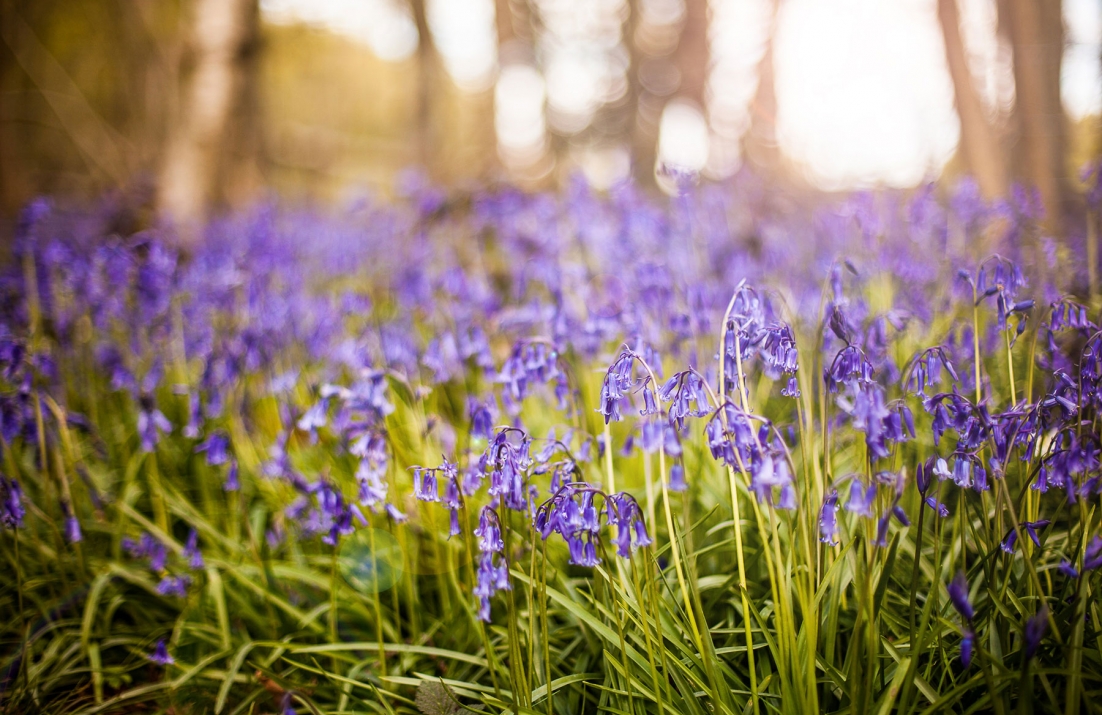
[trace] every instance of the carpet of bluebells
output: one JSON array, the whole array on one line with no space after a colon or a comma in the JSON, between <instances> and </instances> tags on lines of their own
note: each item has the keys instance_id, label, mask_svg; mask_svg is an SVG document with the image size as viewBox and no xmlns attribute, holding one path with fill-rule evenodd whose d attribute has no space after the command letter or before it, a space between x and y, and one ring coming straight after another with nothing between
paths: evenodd
<instances>
[{"instance_id":1,"label":"carpet of bluebells","mask_svg":"<svg viewBox=\"0 0 1102 715\"><path fill-rule=\"evenodd\" d=\"M557 193L528 194L502 187L462 194L406 179L394 200L370 199L329 211L272 202L213 221L186 252L170 231L128 229L136 218L118 197L79 209L40 199L23 211L0 283L0 711L7 713L598 713L1073 713L1102 711L1102 467L1102 299L1096 294L1097 224L1102 192L1097 171L1087 174L1088 198L1059 240L1048 235L1034 195L1020 189L1007 201L985 202L971 183L800 200L746 176L658 201L627 185L599 194L576 182Z\"/></svg>"}]
</instances>

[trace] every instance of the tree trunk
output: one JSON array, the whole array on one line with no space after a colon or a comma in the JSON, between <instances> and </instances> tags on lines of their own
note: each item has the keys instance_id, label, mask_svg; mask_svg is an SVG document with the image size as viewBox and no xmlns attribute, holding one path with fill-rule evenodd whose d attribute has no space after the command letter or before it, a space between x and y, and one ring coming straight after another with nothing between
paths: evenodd
<instances>
[{"instance_id":1,"label":"tree trunk","mask_svg":"<svg viewBox=\"0 0 1102 715\"><path fill-rule=\"evenodd\" d=\"M249 76L250 63L249 42L257 36L258 11L257 0L195 0L192 10L189 51L185 53L179 117L169 131L164 166L161 173L158 200L160 214L177 225L185 242L194 240L197 228L202 225L212 204L220 195L221 158L227 147L226 137L231 118L238 107L244 90L255 79Z\"/></svg>"},{"instance_id":2,"label":"tree trunk","mask_svg":"<svg viewBox=\"0 0 1102 715\"><path fill-rule=\"evenodd\" d=\"M1063 50L1062 0L1007 0L1005 6L1013 49L1013 66L1016 96L1016 110L1019 126L1016 167L1019 178L1038 189L1046 211L1046 224L1052 230L1058 231L1069 188L1066 166L1066 121L1060 96L1060 74Z\"/></svg>"},{"instance_id":3,"label":"tree trunk","mask_svg":"<svg viewBox=\"0 0 1102 715\"><path fill-rule=\"evenodd\" d=\"M960 138L959 147L969 171L975 178L983 194L989 198L1007 195L1008 179L1002 152L995 129L987 115L971 74L961 34L957 0L938 0L937 10L945 47L947 64L954 89L955 103L960 123Z\"/></svg>"},{"instance_id":4,"label":"tree trunk","mask_svg":"<svg viewBox=\"0 0 1102 715\"><path fill-rule=\"evenodd\" d=\"M758 168L774 174L781 170L781 158L776 136L777 101L775 91L774 44L780 0L770 0L770 16L766 31L763 53L758 65L758 84L749 107L750 124L741 141L743 156Z\"/></svg>"},{"instance_id":5,"label":"tree trunk","mask_svg":"<svg viewBox=\"0 0 1102 715\"><path fill-rule=\"evenodd\" d=\"M705 114L706 98L706 90L710 60L708 40L708 0L685 0L685 18L677 48L674 54L674 61L680 73L680 83L676 97L694 102Z\"/></svg>"},{"instance_id":6,"label":"tree trunk","mask_svg":"<svg viewBox=\"0 0 1102 715\"><path fill-rule=\"evenodd\" d=\"M410 0L410 7L418 34L417 60L418 64L418 88L415 112L415 154L420 165L432 175L436 156L434 119L433 114L433 101L438 91L438 82L440 74L439 57L435 47L428 21L425 0Z\"/></svg>"}]
</instances>

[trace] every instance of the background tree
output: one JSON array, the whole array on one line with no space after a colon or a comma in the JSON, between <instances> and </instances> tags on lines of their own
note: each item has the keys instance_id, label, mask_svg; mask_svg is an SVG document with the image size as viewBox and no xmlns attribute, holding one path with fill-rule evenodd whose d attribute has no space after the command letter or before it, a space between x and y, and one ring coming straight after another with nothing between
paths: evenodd
<instances>
[{"instance_id":1,"label":"background tree","mask_svg":"<svg viewBox=\"0 0 1102 715\"><path fill-rule=\"evenodd\" d=\"M959 11L956 0L937 0L938 17L944 41L947 64L954 90L955 105L960 121L959 150L969 171L975 178L983 194L988 197L1004 196L1008 188L1008 179L1003 150L994 124L986 112L981 98L973 80L961 32Z\"/></svg>"},{"instance_id":2,"label":"background tree","mask_svg":"<svg viewBox=\"0 0 1102 715\"><path fill-rule=\"evenodd\" d=\"M1025 183L1037 187L1046 208L1050 224L1055 226L1070 194L1070 183L1066 166L1067 124L1060 93L1061 67L1064 48L1062 0L1006 0L999 9L1006 12L1007 25L1013 48L1013 67L1016 97L1015 108L1019 132L1018 141L1013 151L1015 175Z\"/></svg>"},{"instance_id":3,"label":"background tree","mask_svg":"<svg viewBox=\"0 0 1102 715\"><path fill-rule=\"evenodd\" d=\"M164 163L159 182L158 207L160 214L176 222L186 235L205 218L212 204L225 199L225 179L232 172L225 162L235 116L247 124L241 116L248 108L243 98L247 97L246 87L255 82L259 13L257 0L196 0L190 9L187 44L182 61L183 66L178 115L170 125Z\"/></svg>"},{"instance_id":4,"label":"background tree","mask_svg":"<svg viewBox=\"0 0 1102 715\"><path fill-rule=\"evenodd\" d=\"M757 67L757 86L749 107L750 123L741 141L743 156L759 169L774 174L779 173L782 167L781 156L776 134L777 102L775 87L774 48L780 0L766 0L769 5L769 14L763 44L763 52Z\"/></svg>"}]
</instances>

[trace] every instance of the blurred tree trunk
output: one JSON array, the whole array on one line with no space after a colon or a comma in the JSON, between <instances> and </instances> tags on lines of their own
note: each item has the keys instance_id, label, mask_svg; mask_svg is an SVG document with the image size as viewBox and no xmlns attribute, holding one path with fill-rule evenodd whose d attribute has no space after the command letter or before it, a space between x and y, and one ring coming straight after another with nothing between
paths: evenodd
<instances>
[{"instance_id":1,"label":"blurred tree trunk","mask_svg":"<svg viewBox=\"0 0 1102 715\"><path fill-rule=\"evenodd\" d=\"M623 26L624 43L629 57L627 102L629 107L630 147L633 177L637 185L647 189L656 187L655 174L657 132L660 110L659 98L647 92L641 79L643 63L648 57L637 44L636 37L641 20L641 0L629 0L629 11Z\"/></svg>"},{"instance_id":2,"label":"blurred tree trunk","mask_svg":"<svg viewBox=\"0 0 1102 715\"><path fill-rule=\"evenodd\" d=\"M680 73L680 82L676 97L690 101L696 104L702 113L706 115L706 90L710 60L708 40L708 0L685 0L685 19L680 34L680 38L674 54L674 61Z\"/></svg>"},{"instance_id":3,"label":"blurred tree trunk","mask_svg":"<svg viewBox=\"0 0 1102 715\"><path fill-rule=\"evenodd\" d=\"M1016 172L1023 181L1037 187L1046 210L1046 222L1050 229L1057 230L1070 190L1066 167L1067 123L1060 95L1060 77L1064 44L1061 0L1007 0L999 9L1005 9L1012 46L1016 101L1015 109L1019 130L1015 161Z\"/></svg>"},{"instance_id":4,"label":"blurred tree trunk","mask_svg":"<svg viewBox=\"0 0 1102 715\"><path fill-rule=\"evenodd\" d=\"M957 0L938 0L937 9L945 47L947 64L954 89L955 104L960 122L960 150L965 160L968 170L975 178L983 194L989 198L1006 195L1008 187L1008 176L998 136L992 123L987 115L971 74L961 33Z\"/></svg>"},{"instance_id":5,"label":"blurred tree trunk","mask_svg":"<svg viewBox=\"0 0 1102 715\"><path fill-rule=\"evenodd\" d=\"M419 164L432 175L436 154L433 109L433 102L439 90L440 66L440 59L435 47L427 17L426 0L410 0L410 7L418 34L417 62L418 66L418 87L415 114L415 153Z\"/></svg>"},{"instance_id":6,"label":"blurred tree trunk","mask_svg":"<svg viewBox=\"0 0 1102 715\"><path fill-rule=\"evenodd\" d=\"M776 136L777 101L775 89L774 44L780 0L769 0L770 15L764 40L763 54L758 64L758 84L750 105L750 124L741 141L743 156L757 167L769 173L778 173L781 168L781 158Z\"/></svg>"},{"instance_id":7,"label":"blurred tree trunk","mask_svg":"<svg viewBox=\"0 0 1102 715\"><path fill-rule=\"evenodd\" d=\"M518 26L520 22L514 0L495 0L495 22L500 61L501 55L501 49L507 46L518 37Z\"/></svg>"},{"instance_id":8,"label":"blurred tree trunk","mask_svg":"<svg viewBox=\"0 0 1102 715\"><path fill-rule=\"evenodd\" d=\"M162 216L176 223L184 240L193 240L212 203L225 197L225 187L219 185L227 176L223 163L228 146L229 131L235 116L241 110L241 98L255 81L255 56L259 17L257 0L195 0L191 8L191 23L188 32L188 44L183 57L183 78L178 116L168 132L165 160L160 179L158 209Z\"/></svg>"}]
</instances>

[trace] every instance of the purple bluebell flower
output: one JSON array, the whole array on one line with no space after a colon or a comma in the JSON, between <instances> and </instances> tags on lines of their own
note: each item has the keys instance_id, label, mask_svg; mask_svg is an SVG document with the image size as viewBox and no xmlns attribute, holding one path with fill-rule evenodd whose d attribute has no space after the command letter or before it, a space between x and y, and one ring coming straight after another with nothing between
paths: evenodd
<instances>
[{"instance_id":1,"label":"purple bluebell flower","mask_svg":"<svg viewBox=\"0 0 1102 715\"><path fill-rule=\"evenodd\" d=\"M213 466L221 465L227 463L230 459L229 449L230 445L229 439L225 433L221 431L214 431L205 440L195 447L195 453L206 453L206 461L208 465Z\"/></svg>"},{"instance_id":2,"label":"purple bluebell flower","mask_svg":"<svg viewBox=\"0 0 1102 715\"><path fill-rule=\"evenodd\" d=\"M487 506L480 511L479 526L474 533L479 537L481 554L473 594L479 600L479 618L489 623L491 617L490 598L498 591L511 589L508 572L508 565L503 552L504 544L500 536L501 525L496 512L491 507Z\"/></svg>"},{"instance_id":3,"label":"purple bluebell flower","mask_svg":"<svg viewBox=\"0 0 1102 715\"><path fill-rule=\"evenodd\" d=\"M838 528L837 519L838 503L839 495L836 489L831 489L825 498L821 509L819 522L820 536L820 541L830 545L837 545Z\"/></svg>"},{"instance_id":4,"label":"purple bluebell flower","mask_svg":"<svg viewBox=\"0 0 1102 715\"><path fill-rule=\"evenodd\" d=\"M230 463L223 485L224 492L235 492L240 490L239 471L238 461L234 458Z\"/></svg>"},{"instance_id":5,"label":"purple bluebell flower","mask_svg":"<svg viewBox=\"0 0 1102 715\"><path fill-rule=\"evenodd\" d=\"M516 511L525 511L528 506L527 492L525 488L525 472L532 465L529 454L531 441L527 435L520 430L507 428L499 431L489 446L486 462L490 477L489 494L502 500L505 506ZM509 440L511 434L520 435L520 444Z\"/></svg>"},{"instance_id":6,"label":"purple bluebell flower","mask_svg":"<svg viewBox=\"0 0 1102 715\"><path fill-rule=\"evenodd\" d=\"M632 370L635 361L634 354L623 350L607 371L601 389L599 412L603 415L606 425L611 421L619 421L623 418L619 406L626 394L630 392L633 383Z\"/></svg>"},{"instance_id":7,"label":"purple bluebell flower","mask_svg":"<svg viewBox=\"0 0 1102 715\"><path fill-rule=\"evenodd\" d=\"M198 544L198 534L195 529L191 529L183 554L187 560L189 568L193 570L200 570L204 568L204 560Z\"/></svg>"},{"instance_id":8,"label":"purple bluebell flower","mask_svg":"<svg viewBox=\"0 0 1102 715\"><path fill-rule=\"evenodd\" d=\"M853 342L853 331L846 316L842 310L840 305L836 304L832 306L827 322L833 333L849 347Z\"/></svg>"},{"instance_id":9,"label":"purple bluebell flower","mask_svg":"<svg viewBox=\"0 0 1102 715\"><path fill-rule=\"evenodd\" d=\"M1076 579L1079 577L1079 573L1070 562L1063 558L1056 569L1065 576L1072 579Z\"/></svg>"},{"instance_id":10,"label":"purple bluebell flower","mask_svg":"<svg viewBox=\"0 0 1102 715\"><path fill-rule=\"evenodd\" d=\"M670 474L668 484L669 491L678 492L683 492L687 489L687 485L685 481L683 466L679 462L673 464L670 470Z\"/></svg>"},{"instance_id":11,"label":"purple bluebell flower","mask_svg":"<svg viewBox=\"0 0 1102 715\"><path fill-rule=\"evenodd\" d=\"M173 429L172 425L160 410L156 408L152 398L144 397L140 401L140 408L138 416L137 425L141 451L148 453L153 452L159 440L161 433L170 433Z\"/></svg>"},{"instance_id":12,"label":"purple bluebell flower","mask_svg":"<svg viewBox=\"0 0 1102 715\"><path fill-rule=\"evenodd\" d=\"M844 507L846 511L864 517L872 517L872 508L876 495L876 487L875 483L871 484L867 487L856 477L851 481L850 488L850 496Z\"/></svg>"},{"instance_id":13,"label":"purple bluebell flower","mask_svg":"<svg viewBox=\"0 0 1102 715\"><path fill-rule=\"evenodd\" d=\"M496 401L492 394L481 400L468 397L468 412L471 424L470 433L472 438L488 440L492 435L494 423L498 413Z\"/></svg>"},{"instance_id":14,"label":"purple bluebell flower","mask_svg":"<svg viewBox=\"0 0 1102 715\"><path fill-rule=\"evenodd\" d=\"M200 398L198 394L194 392L188 392L188 420L183 429L181 434L190 439L195 439L200 436L203 419Z\"/></svg>"},{"instance_id":15,"label":"purple bluebell flower","mask_svg":"<svg viewBox=\"0 0 1102 715\"><path fill-rule=\"evenodd\" d=\"M155 537L147 532L144 532L137 542L127 536L122 539L121 546L134 558L143 558L148 560L150 569L154 572L160 572L164 570L167 562L168 553L164 545Z\"/></svg>"},{"instance_id":16,"label":"purple bluebell flower","mask_svg":"<svg viewBox=\"0 0 1102 715\"><path fill-rule=\"evenodd\" d=\"M18 481L14 479L9 479L0 474L0 525L8 529L16 529L22 527L25 514L25 509L23 505L23 491Z\"/></svg>"},{"instance_id":17,"label":"purple bluebell flower","mask_svg":"<svg viewBox=\"0 0 1102 715\"><path fill-rule=\"evenodd\" d=\"M622 492L608 496L606 503L607 520L609 524L615 526L616 532L614 536L617 546L617 554L623 558L630 558L633 548L649 546L652 542L647 531L642 512L636 500L626 493Z\"/></svg>"},{"instance_id":18,"label":"purple bluebell flower","mask_svg":"<svg viewBox=\"0 0 1102 715\"><path fill-rule=\"evenodd\" d=\"M1051 313L1050 330L1055 331L1061 331L1067 329L1075 329L1090 334L1097 331L1097 326L1088 319L1088 308L1067 298L1063 298L1051 304Z\"/></svg>"},{"instance_id":19,"label":"purple bluebell flower","mask_svg":"<svg viewBox=\"0 0 1102 715\"><path fill-rule=\"evenodd\" d=\"M1029 537L1038 548L1041 546L1039 536L1037 532L1050 524L1050 520L1040 520L1032 522L1023 522L1021 526ZM1004 545L1003 550L1010 554L1013 550L1013 541L1011 541L1011 548L1008 550Z\"/></svg>"},{"instance_id":20,"label":"purple bluebell flower","mask_svg":"<svg viewBox=\"0 0 1102 715\"><path fill-rule=\"evenodd\" d=\"M409 519L398 507L391 503L387 503L384 507L389 518L396 523L403 523Z\"/></svg>"},{"instance_id":21,"label":"purple bluebell flower","mask_svg":"<svg viewBox=\"0 0 1102 715\"><path fill-rule=\"evenodd\" d=\"M797 496L795 488L792 483L788 483L781 487L779 498L776 505L777 509L792 511L797 509Z\"/></svg>"},{"instance_id":22,"label":"purple bluebell flower","mask_svg":"<svg viewBox=\"0 0 1102 715\"><path fill-rule=\"evenodd\" d=\"M762 360L770 371L777 377L781 375L795 375L799 367L799 357L792 328L787 324L778 322L770 324L761 330L755 340L760 342L760 353Z\"/></svg>"},{"instance_id":23,"label":"purple bluebell flower","mask_svg":"<svg viewBox=\"0 0 1102 715\"><path fill-rule=\"evenodd\" d=\"M860 384L867 384L873 382L873 368L863 352L855 346L847 344L835 357L831 364L824 368L824 382L828 390L832 393L836 393L840 385L855 387Z\"/></svg>"},{"instance_id":24,"label":"purple bluebell flower","mask_svg":"<svg viewBox=\"0 0 1102 715\"><path fill-rule=\"evenodd\" d=\"M1048 625L1048 614L1046 606L1042 606L1040 611L1036 614L1028 619L1025 625L1023 636L1023 644L1024 657L1027 661L1034 656L1039 648Z\"/></svg>"},{"instance_id":25,"label":"purple bluebell flower","mask_svg":"<svg viewBox=\"0 0 1102 715\"><path fill-rule=\"evenodd\" d=\"M969 626L965 626L962 632L962 637L960 649L960 660L962 665L965 669L969 668L972 660L975 637L974 630Z\"/></svg>"},{"instance_id":26,"label":"purple bluebell flower","mask_svg":"<svg viewBox=\"0 0 1102 715\"><path fill-rule=\"evenodd\" d=\"M306 411L296 422L296 427L300 430L308 433L312 439L316 439L316 434L318 429L325 426L328 422L328 417L329 399L324 397Z\"/></svg>"},{"instance_id":27,"label":"purple bluebell flower","mask_svg":"<svg viewBox=\"0 0 1102 715\"><path fill-rule=\"evenodd\" d=\"M71 545L83 541L83 537L79 521L74 514L69 513L69 507L63 503L63 509L66 513L65 520L65 531L66 539Z\"/></svg>"},{"instance_id":28,"label":"purple bluebell flower","mask_svg":"<svg viewBox=\"0 0 1102 715\"><path fill-rule=\"evenodd\" d=\"M420 467L413 467L413 478L414 496L419 500L427 502L439 502L440 500L435 469Z\"/></svg>"},{"instance_id":29,"label":"purple bluebell flower","mask_svg":"<svg viewBox=\"0 0 1102 715\"><path fill-rule=\"evenodd\" d=\"M479 548L481 552L501 553L504 548L500 525L496 513L488 507L484 507L480 512L479 525L473 532L479 539Z\"/></svg>"},{"instance_id":30,"label":"purple bluebell flower","mask_svg":"<svg viewBox=\"0 0 1102 715\"><path fill-rule=\"evenodd\" d=\"M946 349L942 346L936 346L923 351L913 362L908 376L907 385L908 389L917 396L926 398L925 390L927 386L939 383L942 366L948 372L954 383L959 382L959 378Z\"/></svg>"},{"instance_id":31,"label":"purple bluebell flower","mask_svg":"<svg viewBox=\"0 0 1102 715\"><path fill-rule=\"evenodd\" d=\"M157 592L163 596L174 596L180 598L185 598L191 582L190 576L185 575L178 576L166 576L161 579L156 588Z\"/></svg>"},{"instance_id":32,"label":"purple bluebell flower","mask_svg":"<svg viewBox=\"0 0 1102 715\"><path fill-rule=\"evenodd\" d=\"M975 614L974 609L968 597L969 585L966 577L963 571L959 571L947 588L950 600L952 604L965 621L970 622L973 620Z\"/></svg>"},{"instance_id":33,"label":"purple bluebell flower","mask_svg":"<svg viewBox=\"0 0 1102 715\"><path fill-rule=\"evenodd\" d=\"M929 496L925 498L924 503L929 507L935 511L940 518L945 518L950 515L950 511L947 505L939 501L933 496Z\"/></svg>"},{"instance_id":34,"label":"purple bluebell flower","mask_svg":"<svg viewBox=\"0 0 1102 715\"><path fill-rule=\"evenodd\" d=\"M165 666L171 665L175 663L174 658L168 653L166 644L164 639L159 639L156 644L153 652L146 656L148 660L158 665Z\"/></svg>"},{"instance_id":35,"label":"purple bluebell flower","mask_svg":"<svg viewBox=\"0 0 1102 715\"><path fill-rule=\"evenodd\" d=\"M1086 548L1084 554L1083 567L1083 571L1092 571L1102 566L1102 537L1096 536L1091 539Z\"/></svg>"}]
</instances>

